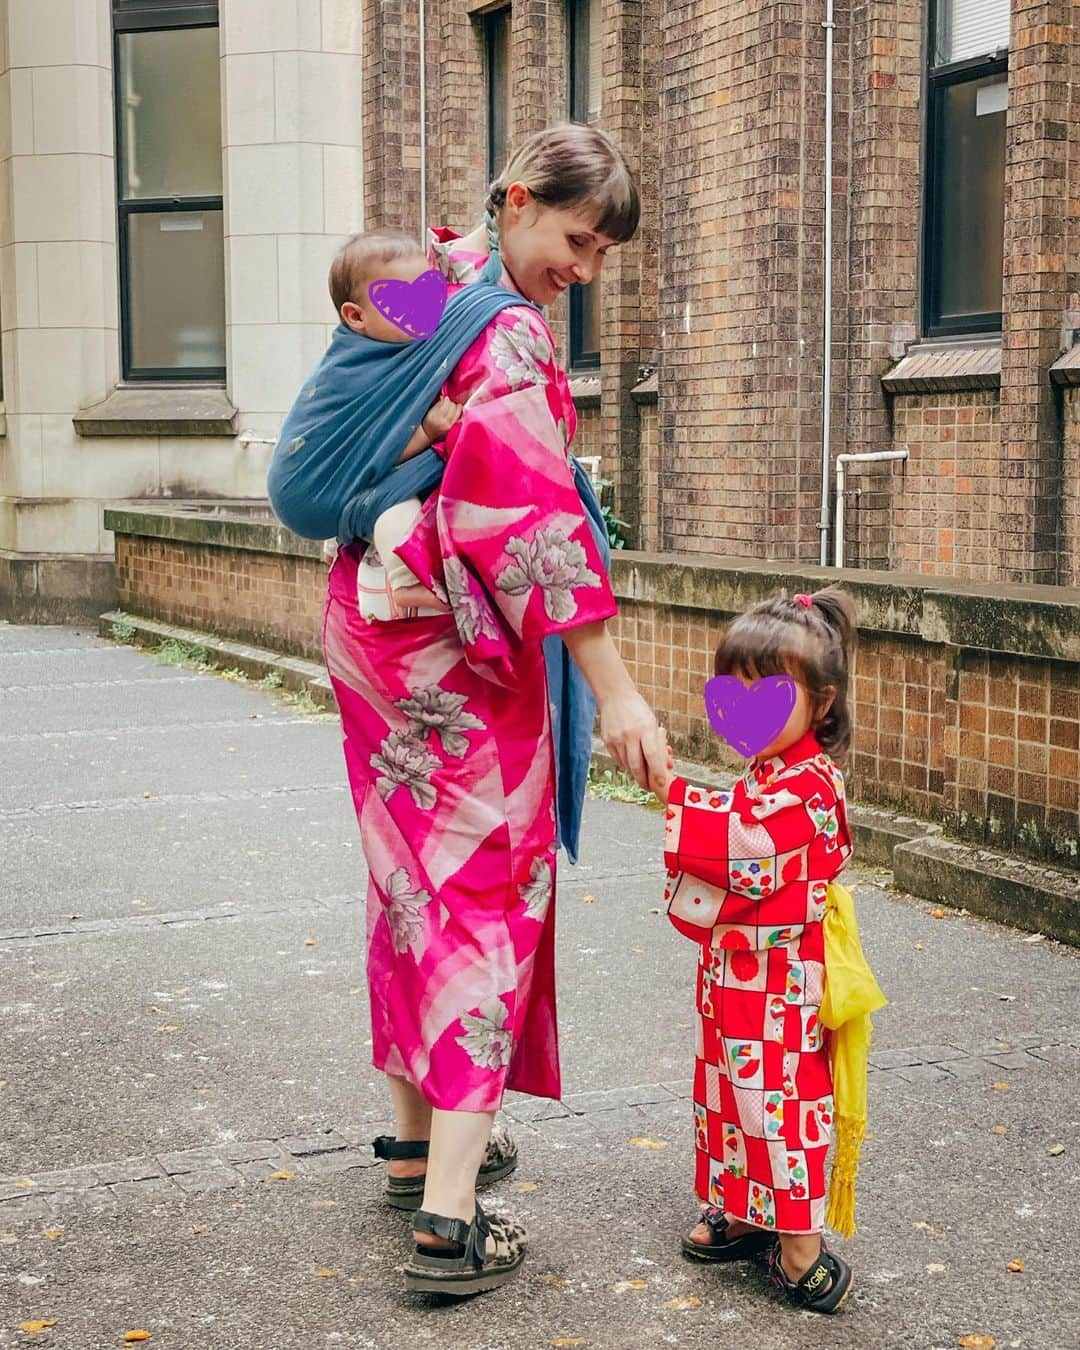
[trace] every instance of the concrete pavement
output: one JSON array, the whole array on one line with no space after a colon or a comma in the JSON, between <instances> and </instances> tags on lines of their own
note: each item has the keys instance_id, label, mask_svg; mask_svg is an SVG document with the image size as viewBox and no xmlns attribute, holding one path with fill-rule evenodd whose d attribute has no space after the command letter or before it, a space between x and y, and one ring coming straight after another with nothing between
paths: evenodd
<instances>
[{"instance_id":1,"label":"concrete pavement","mask_svg":"<svg viewBox=\"0 0 1080 1350\"><path fill-rule=\"evenodd\" d=\"M1080 1240L1080 961L1075 951L929 906L889 890L887 876L852 870L866 948L892 1004L877 1017L870 1127L860 1190L860 1233L844 1247L857 1272L857 1293L836 1320L792 1313L755 1269L703 1270L681 1260L677 1239L693 1217L689 1114L693 954L661 915L660 817L638 806L589 802L583 867L563 870L558 940L566 1102L507 1101L523 1153L519 1173L490 1193L492 1205L520 1215L532 1233L528 1273L506 1290L450 1308L403 1294L398 1268L407 1251L407 1220L380 1205L381 1174L366 1143L386 1125L386 1098L370 1065L360 929L364 873L334 719L308 717L261 689L171 666L75 629L0 628L0 1344L102 1350L145 1328L154 1347L274 1350L336 1345L386 1350L429 1345L474 1350L571 1345L608 1350L643 1347L952 1346L966 1335L992 1336L998 1346L1067 1346L1080 1340L1075 1251ZM20 1322L56 1321L37 1334L19 1331Z\"/></svg>"}]
</instances>

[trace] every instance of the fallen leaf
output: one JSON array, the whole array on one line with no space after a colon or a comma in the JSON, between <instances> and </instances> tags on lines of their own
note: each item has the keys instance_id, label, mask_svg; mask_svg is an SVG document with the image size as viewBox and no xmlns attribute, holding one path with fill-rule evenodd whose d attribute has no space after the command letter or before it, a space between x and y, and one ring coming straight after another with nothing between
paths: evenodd
<instances>
[{"instance_id":1,"label":"fallen leaf","mask_svg":"<svg viewBox=\"0 0 1080 1350\"><path fill-rule=\"evenodd\" d=\"M924 950L924 944L920 942L914 943L914 949L918 951Z\"/></svg>"},{"instance_id":2,"label":"fallen leaf","mask_svg":"<svg viewBox=\"0 0 1080 1350\"><path fill-rule=\"evenodd\" d=\"M192 1225L191 1231L193 1235L198 1235L204 1232L205 1230L203 1225Z\"/></svg>"},{"instance_id":3,"label":"fallen leaf","mask_svg":"<svg viewBox=\"0 0 1080 1350\"><path fill-rule=\"evenodd\" d=\"M137 1329L126 1332L124 1338L125 1343L134 1343L146 1341L152 1338L151 1333L142 1329Z\"/></svg>"},{"instance_id":4,"label":"fallen leaf","mask_svg":"<svg viewBox=\"0 0 1080 1350\"><path fill-rule=\"evenodd\" d=\"M177 1025L171 1024L167 1024L159 1027L158 1032L169 1033L174 1032L179 1029Z\"/></svg>"},{"instance_id":5,"label":"fallen leaf","mask_svg":"<svg viewBox=\"0 0 1080 1350\"><path fill-rule=\"evenodd\" d=\"M315 1271L315 1276L318 1278L328 1278L336 1276L340 1274L340 1270L324 1267Z\"/></svg>"},{"instance_id":6,"label":"fallen leaf","mask_svg":"<svg viewBox=\"0 0 1080 1350\"><path fill-rule=\"evenodd\" d=\"M930 917L937 919L944 919L946 916L944 910L938 908L930 911Z\"/></svg>"},{"instance_id":7,"label":"fallen leaf","mask_svg":"<svg viewBox=\"0 0 1080 1350\"><path fill-rule=\"evenodd\" d=\"M143 795L144 799L148 799L151 797L151 793L148 791L144 791Z\"/></svg>"},{"instance_id":8,"label":"fallen leaf","mask_svg":"<svg viewBox=\"0 0 1080 1350\"><path fill-rule=\"evenodd\" d=\"M40 1319L42 1320L25 1321L19 1324L20 1330L28 1334L37 1334L58 1324L56 1319Z\"/></svg>"},{"instance_id":9,"label":"fallen leaf","mask_svg":"<svg viewBox=\"0 0 1080 1350\"><path fill-rule=\"evenodd\" d=\"M511 1189L517 1193L530 1193L538 1190L538 1184L530 1181L522 1181L513 1185Z\"/></svg>"},{"instance_id":10,"label":"fallen leaf","mask_svg":"<svg viewBox=\"0 0 1080 1350\"><path fill-rule=\"evenodd\" d=\"M638 947L634 947L630 949L633 953L640 954L644 954L645 949Z\"/></svg>"},{"instance_id":11,"label":"fallen leaf","mask_svg":"<svg viewBox=\"0 0 1080 1350\"><path fill-rule=\"evenodd\" d=\"M308 937L304 941L304 946L312 946L316 945L316 939Z\"/></svg>"},{"instance_id":12,"label":"fallen leaf","mask_svg":"<svg viewBox=\"0 0 1080 1350\"><path fill-rule=\"evenodd\" d=\"M966 1350L992 1350L996 1345L996 1340L988 1334L969 1334L959 1338L956 1344Z\"/></svg>"},{"instance_id":13,"label":"fallen leaf","mask_svg":"<svg viewBox=\"0 0 1080 1350\"><path fill-rule=\"evenodd\" d=\"M296 1175L296 1171L282 1169L275 1171L270 1174L268 1179L280 1180L285 1181L294 1179Z\"/></svg>"},{"instance_id":14,"label":"fallen leaf","mask_svg":"<svg viewBox=\"0 0 1080 1350\"><path fill-rule=\"evenodd\" d=\"M312 1202L315 1208L326 1209L336 1206L337 1202L331 1199L324 1199Z\"/></svg>"},{"instance_id":15,"label":"fallen leaf","mask_svg":"<svg viewBox=\"0 0 1080 1350\"><path fill-rule=\"evenodd\" d=\"M649 1150L663 1150L669 1145L663 1141L656 1141L646 1137L632 1137L629 1141L631 1145L637 1147Z\"/></svg>"},{"instance_id":16,"label":"fallen leaf","mask_svg":"<svg viewBox=\"0 0 1080 1350\"><path fill-rule=\"evenodd\" d=\"M34 1184L32 1180L28 1178L21 1178L14 1183L21 1188L26 1189L31 1188Z\"/></svg>"},{"instance_id":17,"label":"fallen leaf","mask_svg":"<svg viewBox=\"0 0 1080 1350\"><path fill-rule=\"evenodd\" d=\"M254 849L248 849L247 852L247 856L251 857L255 857L262 856L262 850Z\"/></svg>"},{"instance_id":18,"label":"fallen leaf","mask_svg":"<svg viewBox=\"0 0 1080 1350\"><path fill-rule=\"evenodd\" d=\"M992 1128L991 1133L999 1136L1003 1136L1007 1134L1007 1127L1001 1125L997 1125Z\"/></svg>"},{"instance_id":19,"label":"fallen leaf","mask_svg":"<svg viewBox=\"0 0 1080 1350\"><path fill-rule=\"evenodd\" d=\"M558 1290L562 1290L568 1287L568 1281L555 1275L554 1273L548 1272L539 1276L539 1281L548 1285Z\"/></svg>"},{"instance_id":20,"label":"fallen leaf","mask_svg":"<svg viewBox=\"0 0 1080 1350\"><path fill-rule=\"evenodd\" d=\"M946 1266L944 1264L936 1263L930 1263L926 1268L928 1272L933 1274L942 1273L946 1270Z\"/></svg>"},{"instance_id":21,"label":"fallen leaf","mask_svg":"<svg viewBox=\"0 0 1080 1350\"><path fill-rule=\"evenodd\" d=\"M647 1281L636 1279L616 1281L611 1287L612 1292L618 1293L622 1293L633 1290L638 1291L647 1288Z\"/></svg>"},{"instance_id":22,"label":"fallen leaf","mask_svg":"<svg viewBox=\"0 0 1080 1350\"><path fill-rule=\"evenodd\" d=\"M995 1090L1006 1092L1010 1090L1010 1086L1007 1082L997 1081L992 1085Z\"/></svg>"},{"instance_id":23,"label":"fallen leaf","mask_svg":"<svg viewBox=\"0 0 1080 1350\"><path fill-rule=\"evenodd\" d=\"M62 1238L64 1234L62 1229L51 1228L42 1230L44 1235L51 1241L56 1241Z\"/></svg>"},{"instance_id":24,"label":"fallen leaf","mask_svg":"<svg viewBox=\"0 0 1080 1350\"><path fill-rule=\"evenodd\" d=\"M1063 1155L1065 1151L1065 1146L1059 1143L1051 1146L1047 1151L1049 1157L1057 1157Z\"/></svg>"},{"instance_id":25,"label":"fallen leaf","mask_svg":"<svg viewBox=\"0 0 1080 1350\"><path fill-rule=\"evenodd\" d=\"M1011 1273L1019 1273L1023 1272L1025 1268L1024 1261L1021 1259L1014 1259L1007 1264L1007 1271Z\"/></svg>"},{"instance_id":26,"label":"fallen leaf","mask_svg":"<svg viewBox=\"0 0 1080 1350\"><path fill-rule=\"evenodd\" d=\"M1011 1043L1004 1041L1000 1041L997 1043L999 1049L1004 1051L1011 1049Z\"/></svg>"},{"instance_id":27,"label":"fallen leaf","mask_svg":"<svg viewBox=\"0 0 1080 1350\"><path fill-rule=\"evenodd\" d=\"M581 1346L587 1344L585 1338L575 1337L555 1337L548 1344L553 1347L570 1347Z\"/></svg>"},{"instance_id":28,"label":"fallen leaf","mask_svg":"<svg viewBox=\"0 0 1080 1350\"><path fill-rule=\"evenodd\" d=\"M695 1296L690 1296L686 1297L677 1297L665 1302L663 1306L666 1310L680 1311L700 1307L702 1306L702 1300Z\"/></svg>"},{"instance_id":29,"label":"fallen leaf","mask_svg":"<svg viewBox=\"0 0 1080 1350\"><path fill-rule=\"evenodd\" d=\"M356 987L349 990L350 996L357 996L361 994L365 991L363 987Z\"/></svg>"},{"instance_id":30,"label":"fallen leaf","mask_svg":"<svg viewBox=\"0 0 1080 1350\"><path fill-rule=\"evenodd\" d=\"M583 902L587 904L591 904L595 903L595 896L588 894L583 897Z\"/></svg>"}]
</instances>

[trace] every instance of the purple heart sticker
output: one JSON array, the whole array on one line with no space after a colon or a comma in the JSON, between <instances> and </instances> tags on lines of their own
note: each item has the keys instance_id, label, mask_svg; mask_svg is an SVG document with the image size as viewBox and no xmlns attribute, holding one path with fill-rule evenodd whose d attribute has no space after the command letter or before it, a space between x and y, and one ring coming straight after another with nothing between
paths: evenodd
<instances>
[{"instance_id":1,"label":"purple heart sticker","mask_svg":"<svg viewBox=\"0 0 1080 1350\"><path fill-rule=\"evenodd\" d=\"M712 678L705 684L704 696L706 709L712 728L744 758L752 758L768 746L782 731L795 705L797 694L795 681L791 676L777 675L760 678L747 687L734 676L724 675Z\"/></svg>"},{"instance_id":2,"label":"purple heart sticker","mask_svg":"<svg viewBox=\"0 0 1080 1350\"><path fill-rule=\"evenodd\" d=\"M436 269L431 268L411 283L395 279L382 279L372 282L368 289L369 296L377 311L408 336L422 340L430 338L436 331L448 298L448 283L446 277Z\"/></svg>"}]
</instances>

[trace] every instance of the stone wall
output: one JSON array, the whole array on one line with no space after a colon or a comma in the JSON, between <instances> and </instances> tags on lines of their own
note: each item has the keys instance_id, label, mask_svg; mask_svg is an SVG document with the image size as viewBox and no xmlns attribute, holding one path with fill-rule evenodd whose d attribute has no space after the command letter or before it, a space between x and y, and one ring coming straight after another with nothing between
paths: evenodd
<instances>
[{"instance_id":1,"label":"stone wall","mask_svg":"<svg viewBox=\"0 0 1080 1350\"><path fill-rule=\"evenodd\" d=\"M633 676L683 756L737 770L703 716L702 692L723 623L774 590L810 591L835 578L851 592L859 610L860 640L853 685L856 734L849 776L853 797L944 823L961 838L1080 869L1080 597L1054 588L1012 587L890 573L708 561L625 552L614 557L614 582L621 610L612 627ZM114 511L105 522L116 534L120 605L129 612L242 639L278 651L318 658L325 573L320 546L302 541L272 522L146 511Z\"/></svg>"}]
</instances>

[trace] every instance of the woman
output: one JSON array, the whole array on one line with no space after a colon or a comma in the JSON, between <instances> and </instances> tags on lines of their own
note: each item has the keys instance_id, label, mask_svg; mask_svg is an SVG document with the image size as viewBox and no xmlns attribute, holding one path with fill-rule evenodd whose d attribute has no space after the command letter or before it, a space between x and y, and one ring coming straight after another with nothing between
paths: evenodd
<instances>
[{"instance_id":1,"label":"woman","mask_svg":"<svg viewBox=\"0 0 1080 1350\"><path fill-rule=\"evenodd\" d=\"M551 304L568 285L592 280L609 249L633 236L638 224L638 194L622 155L600 131L576 125L550 129L527 139L490 190L486 223L463 239L444 229L433 235L433 261L455 286L493 277L532 304L506 308L490 322L447 379L445 393L464 410L448 438L446 473L402 555L418 576L449 599L452 612L370 623L357 608L358 571L371 563L357 542L341 549L331 570L324 631L324 651L344 722L346 759L369 870L368 965L375 1065L388 1074L398 1133L375 1144L389 1163L388 1199L406 1209L424 1198L414 1221L415 1250L404 1271L409 1289L460 1295L492 1288L516 1274L524 1257L524 1232L509 1220L487 1217L476 1202L475 1186L511 1171L517 1157L511 1140L491 1127L505 1088L556 1098L560 1094L553 961L556 827L553 747L542 639L558 632L597 698L604 741L618 763L645 786L667 763L662 734L624 667L605 625L617 607L567 459L577 420L565 375L555 360L553 336L536 307Z\"/></svg>"}]
</instances>

